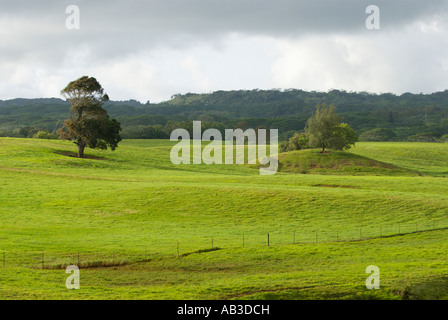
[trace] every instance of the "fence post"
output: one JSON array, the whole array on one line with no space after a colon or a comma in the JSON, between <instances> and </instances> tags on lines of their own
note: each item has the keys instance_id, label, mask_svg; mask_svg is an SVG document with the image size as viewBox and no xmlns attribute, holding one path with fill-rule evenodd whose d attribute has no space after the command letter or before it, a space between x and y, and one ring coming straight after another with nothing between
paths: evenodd
<instances>
[{"instance_id":1,"label":"fence post","mask_svg":"<svg viewBox=\"0 0 448 320\"><path fill-rule=\"evenodd\" d=\"M77 260L78 263L77 265L79 269L80 265L80 255L78 251L78 262Z\"/></svg>"},{"instance_id":2,"label":"fence post","mask_svg":"<svg viewBox=\"0 0 448 320\"><path fill-rule=\"evenodd\" d=\"M114 263L115 257L115 253L113 248L113 265Z\"/></svg>"},{"instance_id":3,"label":"fence post","mask_svg":"<svg viewBox=\"0 0 448 320\"><path fill-rule=\"evenodd\" d=\"M179 243L177 240L177 257L179 257Z\"/></svg>"},{"instance_id":4,"label":"fence post","mask_svg":"<svg viewBox=\"0 0 448 320\"><path fill-rule=\"evenodd\" d=\"M293 233L293 244L295 244L295 230Z\"/></svg>"},{"instance_id":5,"label":"fence post","mask_svg":"<svg viewBox=\"0 0 448 320\"><path fill-rule=\"evenodd\" d=\"M269 233L267 233L267 245L269 248Z\"/></svg>"},{"instance_id":6,"label":"fence post","mask_svg":"<svg viewBox=\"0 0 448 320\"><path fill-rule=\"evenodd\" d=\"M337 241L339 241L339 231L337 229Z\"/></svg>"},{"instance_id":7,"label":"fence post","mask_svg":"<svg viewBox=\"0 0 448 320\"><path fill-rule=\"evenodd\" d=\"M245 238L243 233L243 249L245 246Z\"/></svg>"},{"instance_id":8,"label":"fence post","mask_svg":"<svg viewBox=\"0 0 448 320\"><path fill-rule=\"evenodd\" d=\"M213 237L211 237L211 248L212 250L214 246L213 245Z\"/></svg>"},{"instance_id":9,"label":"fence post","mask_svg":"<svg viewBox=\"0 0 448 320\"><path fill-rule=\"evenodd\" d=\"M44 269L44 252L42 252L42 269Z\"/></svg>"},{"instance_id":10,"label":"fence post","mask_svg":"<svg viewBox=\"0 0 448 320\"><path fill-rule=\"evenodd\" d=\"M3 267L5 267L5 259L6 261L5 257L6 253L4 251L3 253Z\"/></svg>"},{"instance_id":11,"label":"fence post","mask_svg":"<svg viewBox=\"0 0 448 320\"><path fill-rule=\"evenodd\" d=\"M145 261L147 258L147 246L145 246Z\"/></svg>"},{"instance_id":12,"label":"fence post","mask_svg":"<svg viewBox=\"0 0 448 320\"><path fill-rule=\"evenodd\" d=\"M318 232L316 229L315 233L316 241L314 242L318 243Z\"/></svg>"}]
</instances>

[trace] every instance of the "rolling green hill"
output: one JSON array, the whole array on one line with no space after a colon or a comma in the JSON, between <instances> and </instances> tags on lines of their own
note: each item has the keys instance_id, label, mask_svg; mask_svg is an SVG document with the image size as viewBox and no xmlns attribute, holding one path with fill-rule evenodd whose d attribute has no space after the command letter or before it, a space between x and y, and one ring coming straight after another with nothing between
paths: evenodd
<instances>
[{"instance_id":1,"label":"rolling green hill","mask_svg":"<svg viewBox=\"0 0 448 320\"><path fill-rule=\"evenodd\" d=\"M404 168L412 170L416 170L425 174L444 176L448 176L447 164L448 154L448 144L437 145L430 143L416 143L412 142L400 144L394 143L376 143L372 142L367 144L360 143L355 145L351 152L364 156L370 157L374 157L379 160L395 164Z\"/></svg>"},{"instance_id":2,"label":"rolling green hill","mask_svg":"<svg viewBox=\"0 0 448 320\"><path fill-rule=\"evenodd\" d=\"M413 176L421 174L416 171L405 169L383 162L353 153L338 151L333 151L322 154L318 149L306 149L308 150L295 151L279 154L279 171L288 173L334 174L357 175L409 175Z\"/></svg>"},{"instance_id":3,"label":"rolling green hill","mask_svg":"<svg viewBox=\"0 0 448 320\"><path fill-rule=\"evenodd\" d=\"M379 170L397 170L396 174L363 174L348 170L344 175L283 173L272 176L259 176L258 171L243 165L173 165L169 158L172 142L165 140L124 140L116 151L87 150L90 159L79 159L68 156L77 149L69 142L54 140L0 138L0 299L385 299L446 298L448 294L446 251L448 231L448 181L441 173L448 171L448 163L442 161L448 145L417 143L358 143L350 153L334 153L333 161L343 156L355 163L373 161ZM81 290L67 290L65 267L70 264L80 265ZM381 269L381 290L367 290L365 268L375 264ZM425 173L421 175L409 174L414 171Z\"/></svg>"}]
</instances>

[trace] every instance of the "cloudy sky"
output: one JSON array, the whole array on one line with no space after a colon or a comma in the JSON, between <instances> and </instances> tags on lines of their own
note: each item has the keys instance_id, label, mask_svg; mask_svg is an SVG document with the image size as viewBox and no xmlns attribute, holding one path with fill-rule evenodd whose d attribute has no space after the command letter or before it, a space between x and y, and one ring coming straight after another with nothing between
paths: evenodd
<instances>
[{"instance_id":1,"label":"cloudy sky","mask_svg":"<svg viewBox=\"0 0 448 320\"><path fill-rule=\"evenodd\" d=\"M190 92L203 93L219 90L289 88L323 91L338 89L350 91L431 93L448 89L448 0L327 0L156 0L152 1L132 0L102 0L94 1L68 0L0 0L0 99L48 97L60 97L60 91L69 82L85 75L96 77L113 100L135 99L144 102L157 102L169 99L173 94ZM366 7L376 5L380 11L380 30L366 29ZM72 23L72 12L65 13L69 5L76 5L80 11L79 29L67 29L67 19Z\"/></svg>"}]
</instances>

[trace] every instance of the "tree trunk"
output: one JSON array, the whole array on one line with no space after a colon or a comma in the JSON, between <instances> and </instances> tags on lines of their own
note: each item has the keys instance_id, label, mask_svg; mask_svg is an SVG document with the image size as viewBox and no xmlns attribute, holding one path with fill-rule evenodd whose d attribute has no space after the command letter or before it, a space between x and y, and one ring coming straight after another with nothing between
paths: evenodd
<instances>
[{"instance_id":1,"label":"tree trunk","mask_svg":"<svg viewBox=\"0 0 448 320\"><path fill-rule=\"evenodd\" d=\"M325 146L323 146L321 153L323 154L325 151Z\"/></svg>"},{"instance_id":2,"label":"tree trunk","mask_svg":"<svg viewBox=\"0 0 448 320\"><path fill-rule=\"evenodd\" d=\"M78 144L78 158L84 158L84 153L85 145L83 144Z\"/></svg>"}]
</instances>

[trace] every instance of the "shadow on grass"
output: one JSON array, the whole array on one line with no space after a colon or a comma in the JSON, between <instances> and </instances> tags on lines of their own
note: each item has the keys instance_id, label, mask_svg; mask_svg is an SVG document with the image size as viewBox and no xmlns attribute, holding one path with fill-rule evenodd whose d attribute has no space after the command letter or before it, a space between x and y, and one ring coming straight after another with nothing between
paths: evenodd
<instances>
[{"instance_id":1,"label":"shadow on grass","mask_svg":"<svg viewBox=\"0 0 448 320\"><path fill-rule=\"evenodd\" d=\"M53 154L54 153L65 156L74 158L78 158L78 154L74 152L65 150L53 150ZM107 158L95 156L87 155L85 154L83 159L102 160L108 159Z\"/></svg>"}]
</instances>

